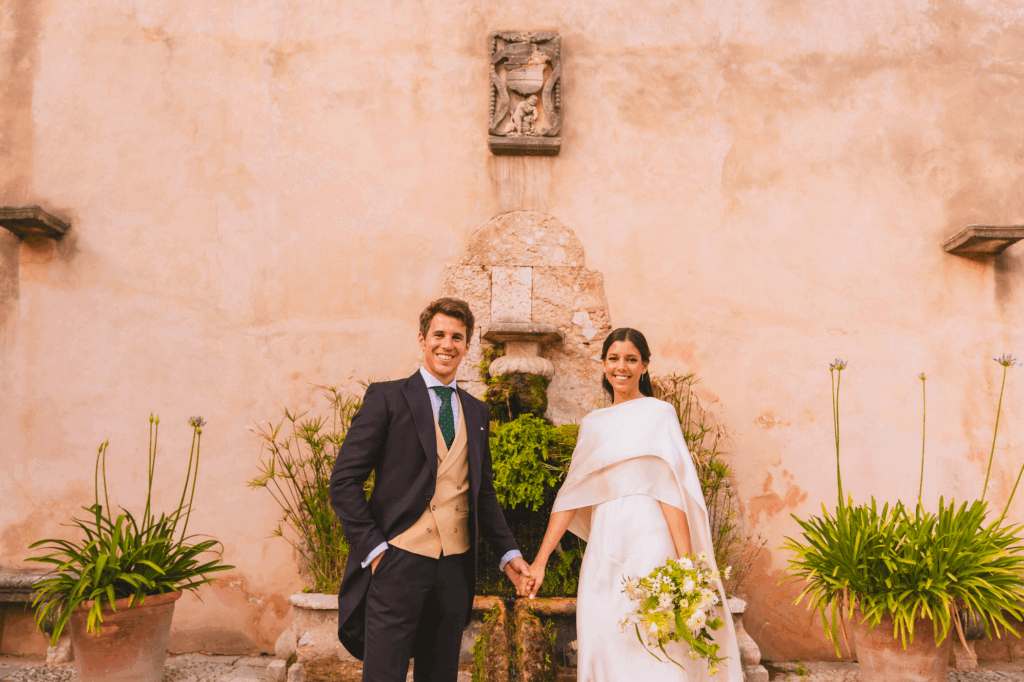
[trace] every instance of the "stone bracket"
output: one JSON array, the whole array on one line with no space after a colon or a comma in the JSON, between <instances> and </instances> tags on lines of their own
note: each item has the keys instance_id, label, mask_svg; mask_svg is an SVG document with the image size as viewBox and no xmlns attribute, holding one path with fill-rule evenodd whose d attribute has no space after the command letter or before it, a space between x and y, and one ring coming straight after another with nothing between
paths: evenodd
<instances>
[{"instance_id":1,"label":"stone bracket","mask_svg":"<svg viewBox=\"0 0 1024 682\"><path fill-rule=\"evenodd\" d=\"M559 153L561 145L561 137L506 137L488 136L488 145L491 152L495 155L553 156Z\"/></svg>"},{"instance_id":2,"label":"stone bracket","mask_svg":"<svg viewBox=\"0 0 1024 682\"><path fill-rule=\"evenodd\" d=\"M42 237L56 239L62 238L70 228L70 223L64 221L47 212L38 206L25 206L21 207L0 207L0 226L4 227L22 239L30 237Z\"/></svg>"},{"instance_id":3,"label":"stone bracket","mask_svg":"<svg viewBox=\"0 0 1024 682\"><path fill-rule=\"evenodd\" d=\"M944 241L943 248L946 252L958 255L978 257L983 256L998 255L1008 247L1024 238L1024 226L998 226L970 225Z\"/></svg>"}]
</instances>

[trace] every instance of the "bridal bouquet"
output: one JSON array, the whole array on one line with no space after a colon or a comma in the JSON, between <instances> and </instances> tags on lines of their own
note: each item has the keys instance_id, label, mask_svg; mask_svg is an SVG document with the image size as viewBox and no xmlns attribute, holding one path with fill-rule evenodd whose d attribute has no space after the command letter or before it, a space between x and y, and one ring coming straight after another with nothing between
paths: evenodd
<instances>
[{"instance_id":1,"label":"bridal bouquet","mask_svg":"<svg viewBox=\"0 0 1024 682\"><path fill-rule=\"evenodd\" d=\"M667 642L683 642L689 645L691 659L702 658L708 662L708 674L714 675L718 672L717 665L725 658L718 655L719 645L713 642L711 632L725 625L715 612L715 607L720 601L716 583L723 577L728 578L732 567L727 567L723 573L706 567L707 557L703 552L697 555L686 555L678 560L669 559L646 577L627 577L623 579L624 592L635 605L634 611L620 623L624 631L632 625L641 643L653 657L662 660L648 647L656 645L669 661L681 665L667 654L664 647Z\"/></svg>"}]
</instances>

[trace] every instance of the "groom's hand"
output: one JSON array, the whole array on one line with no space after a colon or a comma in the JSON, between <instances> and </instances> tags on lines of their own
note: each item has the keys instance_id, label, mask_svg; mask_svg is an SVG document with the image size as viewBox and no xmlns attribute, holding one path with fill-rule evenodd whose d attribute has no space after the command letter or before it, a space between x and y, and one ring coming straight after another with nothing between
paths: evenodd
<instances>
[{"instance_id":1,"label":"groom's hand","mask_svg":"<svg viewBox=\"0 0 1024 682\"><path fill-rule=\"evenodd\" d=\"M376 572L377 567L387 550L384 550L379 554L371 560L370 569L371 567L371 576Z\"/></svg>"},{"instance_id":2,"label":"groom's hand","mask_svg":"<svg viewBox=\"0 0 1024 682\"><path fill-rule=\"evenodd\" d=\"M514 585L518 596L528 596L532 590L533 586L533 577L530 571L530 567L522 557L515 557L506 563L504 570Z\"/></svg>"}]
</instances>

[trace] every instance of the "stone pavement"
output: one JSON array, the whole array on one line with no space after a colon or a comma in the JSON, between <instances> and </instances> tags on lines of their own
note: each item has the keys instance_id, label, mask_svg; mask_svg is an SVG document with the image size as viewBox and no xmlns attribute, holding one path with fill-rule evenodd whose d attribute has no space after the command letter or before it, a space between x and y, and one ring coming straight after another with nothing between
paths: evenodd
<instances>
[{"instance_id":1,"label":"stone pavement","mask_svg":"<svg viewBox=\"0 0 1024 682\"><path fill-rule=\"evenodd\" d=\"M855 663L831 662L782 662L776 663L761 661L769 671L771 682L859 682L859 666ZM947 674L947 682L993 682L1010 680L1024 682L1024 665L1016 662L982 662L979 670L970 672L949 670Z\"/></svg>"},{"instance_id":2,"label":"stone pavement","mask_svg":"<svg viewBox=\"0 0 1024 682\"><path fill-rule=\"evenodd\" d=\"M168 656L164 682L263 682L265 667L275 659L271 656L220 656L197 654ZM772 682L858 682L859 676L857 664L837 662L766 662ZM77 679L71 665L47 666L38 659L10 657L0 657L0 682L69 682ZM980 670L972 672L949 671L946 682L983 682L1024 681L1024 662L983 662ZM462 673L459 678L468 677L468 673Z\"/></svg>"},{"instance_id":3,"label":"stone pavement","mask_svg":"<svg viewBox=\"0 0 1024 682\"><path fill-rule=\"evenodd\" d=\"M169 655L166 660L164 682L264 682L267 665L276 660L272 655L254 656L231 656L195 654ZM32 658L0 656L0 682L70 682L78 679L72 664L47 665L40 659ZM338 682L349 682L350 675L357 682L359 674L357 666L350 670ZM458 682L470 682L471 676L468 672L460 672ZM407 679L412 680L412 672Z\"/></svg>"}]
</instances>

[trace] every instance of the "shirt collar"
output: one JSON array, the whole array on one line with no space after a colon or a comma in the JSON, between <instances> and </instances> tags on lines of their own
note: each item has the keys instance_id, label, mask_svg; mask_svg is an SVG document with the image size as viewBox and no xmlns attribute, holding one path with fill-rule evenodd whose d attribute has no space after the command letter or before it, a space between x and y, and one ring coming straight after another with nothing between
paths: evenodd
<instances>
[{"instance_id":1,"label":"shirt collar","mask_svg":"<svg viewBox=\"0 0 1024 682\"><path fill-rule=\"evenodd\" d=\"M420 367L419 371L425 382L428 388L436 386L446 386L423 367ZM456 380L454 377L452 382L446 385L450 388L457 389Z\"/></svg>"}]
</instances>

